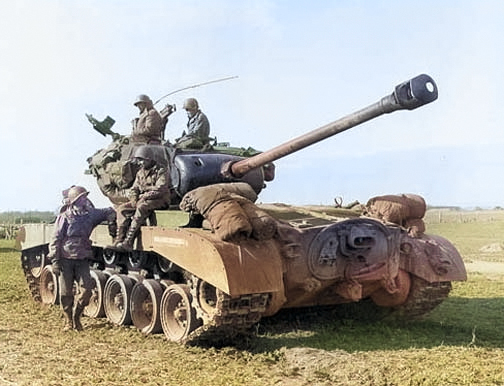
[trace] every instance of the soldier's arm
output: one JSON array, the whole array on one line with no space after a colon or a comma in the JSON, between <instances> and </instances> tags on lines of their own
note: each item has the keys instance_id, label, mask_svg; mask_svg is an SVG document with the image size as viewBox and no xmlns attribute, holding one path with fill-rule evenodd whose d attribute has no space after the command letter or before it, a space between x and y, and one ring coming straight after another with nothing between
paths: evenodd
<instances>
[{"instance_id":1,"label":"soldier's arm","mask_svg":"<svg viewBox=\"0 0 504 386\"><path fill-rule=\"evenodd\" d=\"M194 133L197 137L206 139L209 135L210 128L209 127L209 122L206 116L202 113L200 113L195 123L194 130L193 134Z\"/></svg>"},{"instance_id":2,"label":"soldier's arm","mask_svg":"<svg viewBox=\"0 0 504 386\"><path fill-rule=\"evenodd\" d=\"M157 177L155 185L153 186L151 190L146 192L142 194L141 198L146 199L155 199L160 198L164 195L169 192L170 185L169 184L169 180L168 176L167 169L161 167L157 172Z\"/></svg>"},{"instance_id":3,"label":"soldier's arm","mask_svg":"<svg viewBox=\"0 0 504 386\"><path fill-rule=\"evenodd\" d=\"M51 240L49 244L49 252L48 257L55 260L61 258L61 248L65 235L66 235L67 225L66 219L64 215L59 215L56 220L53 234Z\"/></svg>"},{"instance_id":4,"label":"soldier's arm","mask_svg":"<svg viewBox=\"0 0 504 386\"><path fill-rule=\"evenodd\" d=\"M138 171L133 184L131 188L128 192L128 197L130 201L134 202L138 201L139 196L140 194L139 175L139 173L142 171Z\"/></svg>"},{"instance_id":5,"label":"soldier's arm","mask_svg":"<svg viewBox=\"0 0 504 386\"><path fill-rule=\"evenodd\" d=\"M144 127L143 134L157 135L159 134L161 129L162 119L158 112L154 110L149 110L148 114L146 118Z\"/></svg>"}]
</instances>

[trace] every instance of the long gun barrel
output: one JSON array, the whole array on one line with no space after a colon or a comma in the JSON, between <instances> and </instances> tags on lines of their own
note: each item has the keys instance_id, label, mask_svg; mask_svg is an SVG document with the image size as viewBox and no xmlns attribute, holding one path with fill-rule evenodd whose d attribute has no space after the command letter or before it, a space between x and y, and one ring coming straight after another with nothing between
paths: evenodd
<instances>
[{"instance_id":1,"label":"long gun barrel","mask_svg":"<svg viewBox=\"0 0 504 386\"><path fill-rule=\"evenodd\" d=\"M429 75L422 74L396 86L394 92L375 103L337 120L262 153L233 163L228 163L223 165L222 174L239 178L243 176L252 169L258 168L292 153L379 116L388 113L398 110L412 110L436 100L438 96L438 92L437 87L433 79Z\"/></svg>"}]
</instances>

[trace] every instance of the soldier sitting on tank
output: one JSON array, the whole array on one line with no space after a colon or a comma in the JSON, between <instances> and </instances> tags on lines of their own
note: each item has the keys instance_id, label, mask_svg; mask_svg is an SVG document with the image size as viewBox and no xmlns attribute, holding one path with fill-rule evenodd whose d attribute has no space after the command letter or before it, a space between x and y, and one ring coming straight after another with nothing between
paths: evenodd
<instances>
[{"instance_id":1,"label":"soldier sitting on tank","mask_svg":"<svg viewBox=\"0 0 504 386\"><path fill-rule=\"evenodd\" d=\"M133 247L134 240L140 227L155 209L161 209L167 207L170 202L170 190L168 170L157 163L151 148L144 145L135 149L134 155L134 159L141 167L137 173L129 195L130 201L122 204L117 209L117 233L112 247L120 250L131 251Z\"/></svg>"},{"instance_id":2,"label":"soldier sitting on tank","mask_svg":"<svg viewBox=\"0 0 504 386\"><path fill-rule=\"evenodd\" d=\"M150 144L160 144L163 138L163 134L166 123L166 120L162 118L160 114L153 106L153 102L147 95L141 94L137 98L134 104L139 110L139 117L134 119L132 122L132 128L131 139L133 142Z\"/></svg>"},{"instance_id":3,"label":"soldier sitting on tank","mask_svg":"<svg viewBox=\"0 0 504 386\"><path fill-rule=\"evenodd\" d=\"M187 148L190 149L205 149L210 147L210 140L209 136L210 132L210 125L207 117L199 108L198 101L194 98L189 98L184 101L183 107L187 112L188 117L187 128L187 133L184 131L181 137L176 140L175 147L183 149Z\"/></svg>"},{"instance_id":4,"label":"soldier sitting on tank","mask_svg":"<svg viewBox=\"0 0 504 386\"><path fill-rule=\"evenodd\" d=\"M73 186L63 191L63 205L56 220L53 236L49 245L49 252L48 256L52 261L53 273L58 276L60 296L60 303L65 316L65 322L64 331L73 329L82 331L81 317L83 310L88 304L92 294L93 282L90 273L89 259L93 257L92 245L89 237L94 228L103 221L109 221L109 233L115 232L115 212L113 208L96 209L92 203L87 197L88 191L82 186ZM74 298L74 280L80 284L81 291Z\"/></svg>"}]
</instances>

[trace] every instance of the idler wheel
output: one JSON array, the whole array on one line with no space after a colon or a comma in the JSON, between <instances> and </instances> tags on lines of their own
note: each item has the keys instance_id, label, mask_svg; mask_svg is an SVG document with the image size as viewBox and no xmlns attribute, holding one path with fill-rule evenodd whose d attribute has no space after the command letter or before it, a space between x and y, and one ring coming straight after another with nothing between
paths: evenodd
<instances>
[{"instance_id":1,"label":"idler wheel","mask_svg":"<svg viewBox=\"0 0 504 386\"><path fill-rule=\"evenodd\" d=\"M41 270L40 279L40 292L41 300L43 304L59 304L59 287L58 278L53 272L52 265L47 265Z\"/></svg>"},{"instance_id":2,"label":"idler wheel","mask_svg":"<svg viewBox=\"0 0 504 386\"><path fill-rule=\"evenodd\" d=\"M165 291L162 298L160 311L162 328L165 335L170 341L179 342L183 342L198 325L195 310L192 306L192 298L189 287L186 285L175 284L168 287Z\"/></svg>"},{"instance_id":3,"label":"idler wheel","mask_svg":"<svg viewBox=\"0 0 504 386\"><path fill-rule=\"evenodd\" d=\"M395 292L390 292L383 288L381 288L371 294L371 298L376 305L383 307L394 307L403 304L406 300L410 291L411 285L411 281L409 273L405 271L400 269L398 272L398 274L394 280L395 286Z\"/></svg>"},{"instance_id":4,"label":"idler wheel","mask_svg":"<svg viewBox=\"0 0 504 386\"><path fill-rule=\"evenodd\" d=\"M196 286L196 293L195 298L197 299L197 303L203 312L210 317L212 317L216 311L217 301L217 289L213 286L205 281L198 279Z\"/></svg>"},{"instance_id":5,"label":"idler wheel","mask_svg":"<svg viewBox=\"0 0 504 386\"><path fill-rule=\"evenodd\" d=\"M106 317L112 323L118 325L127 325L131 324L130 303L132 289L135 283L135 279L129 276L120 274L116 274L109 277L106 283L104 291L104 298L103 298Z\"/></svg>"},{"instance_id":6,"label":"idler wheel","mask_svg":"<svg viewBox=\"0 0 504 386\"><path fill-rule=\"evenodd\" d=\"M162 331L160 316L160 305L163 292L163 287L160 282L153 279L146 279L141 282L137 282L134 286L131 293L131 317L134 326L144 334L158 333Z\"/></svg>"},{"instance_id":7,"label":"idler wheel","mask_svg":"<svg viewBox=\"0 0 504 386\"><path fill-rule=\"evenodd\" d=\"M46 253L41 249L37 249L36 252L28 253L30 254L23 255L23 261L25 266L29 267L30 272L34 278L39 278L45 265L46 259Z\"/></svg>"},{"instance_id":8,"label":"idler wheel","mask_svg":"<svg viewBox=\"0 0 504 386\"><path fill-rule=\"evenodd\" d=\"M105 316L104 299L104 290L107 280L110 275L102 271L94 270L90 270L91 276L94 281L94 286L92 290L92 294L88 306L84 310L84 314L89 317L96 318L100 318Z\"/></svg>"}]
</instances>

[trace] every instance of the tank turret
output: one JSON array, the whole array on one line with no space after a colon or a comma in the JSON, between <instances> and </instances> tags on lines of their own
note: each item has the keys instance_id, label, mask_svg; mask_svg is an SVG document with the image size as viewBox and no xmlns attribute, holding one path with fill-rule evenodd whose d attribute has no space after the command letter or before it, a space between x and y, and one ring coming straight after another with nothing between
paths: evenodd
<instances>
[{"instance_id":1,"label":"tank turret","mask_svg":"<svg viewBox=\"0 0 504 386\"><path fill-rule=\"evenodd\" d=\"M158 162L170 170L173 192L173 204L177 204L184 195L193 189L211 184L242 181L248 183L259 194L267 182L274 179L274 161L381 115L404 109L411 110L436 100L438 95L437 86L430 76L422 74L395 87L394 91L377 102L367 107L264 152L242 150L242 154L248 153L246 157L240 156L240 152L235 148L230 148L214 146L204 152L195 150L180 150L168 143L161 145L150 145L157 156ZM109 116L101 123L89 115L87 116L95 129L104 135L110 134L114 140L108 148L99 151L88 159L89 173L94 175L101 190L116 205L126 200L127 190L132 184L136 170L131 160L134 148L140 144L131 141L130 137L120 136L110 129L114 122Z\"/></svg>"}]
</instances>

